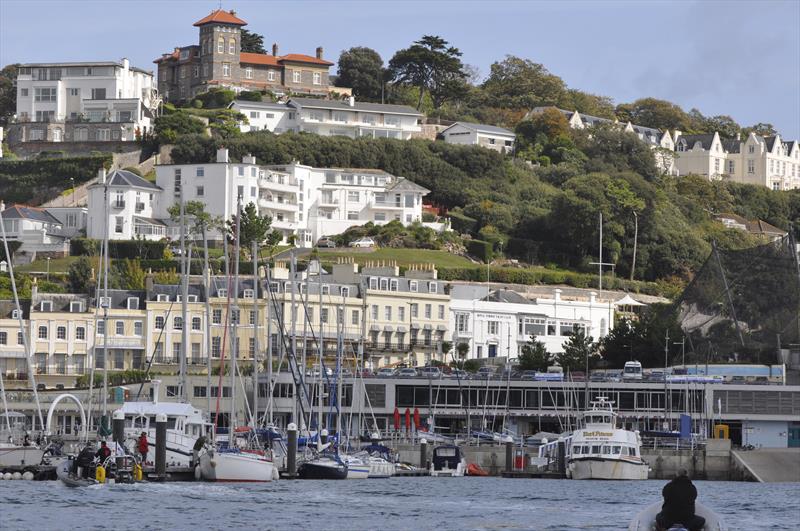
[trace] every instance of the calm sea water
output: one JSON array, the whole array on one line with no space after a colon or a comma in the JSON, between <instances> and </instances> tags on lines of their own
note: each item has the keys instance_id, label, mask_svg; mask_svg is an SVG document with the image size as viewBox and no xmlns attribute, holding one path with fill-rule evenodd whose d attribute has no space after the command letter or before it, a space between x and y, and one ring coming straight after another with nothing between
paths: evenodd
<instances>
[{"instance_id":1,"label":"calm sea water","mask_svg":"<svg viewBox=\"0 0 800 531\"><path fill-rule=\"evenodd\" d=\"M664 481L610 482L487 478L396 478L381 480L341 481L282 481L261 485L235 485L190 483L120 485L70 489L58 482L0 481L0 530L99 528L122 530L187 530L237 528L264 529L366 530L413 529L548 529L557 530L602 529L625 529L631 517L640 509L659 498ZM699 500L723 514L731 530L798 529L800 518L800 484L768 484L698 481Z\"/></svg>"}]
</instances>

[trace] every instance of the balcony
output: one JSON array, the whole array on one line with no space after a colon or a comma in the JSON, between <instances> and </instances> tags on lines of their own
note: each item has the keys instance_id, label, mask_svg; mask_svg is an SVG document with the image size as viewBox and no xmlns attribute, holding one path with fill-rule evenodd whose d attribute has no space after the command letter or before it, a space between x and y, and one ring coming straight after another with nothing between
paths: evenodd
<instances>
[{"instance_id":1,"label":"balcony","mask_svg":"<svg viewBox=\"0 0 800 531\"><path fill-rule=\"evenodd\" d=\"M145 204L141 202L137 202L135 205L135 211L138 213L142 212L145 208Z\"/></svg>"},{"instance_id":2,"label":"balcony","mask_svg":"<svg viewBox=\"0 0 800 531\"><path fill-rule=\"evenodd\" d=\"M259 207L271 210L278 210L288 212L297 212L297 203L288 202L284 201L279 201L262 197L258 199L258 203Z\"/></svg>"},{"instance_id":3,"label":"balcony","mask_svg":"<svg viewBox=\"0 0 800 531\"><path fill-rule=\"evenodd\" d=\"M258 180L259 187L266 189L291 193L297 193L297 180L288 176L282 176L270 175L272 176L260 177Z\"/></svg>"},{"instance_id":4,"label":"balcony","mask_svg":"<svg viewBox=\"0 0 800 531\"><path fill-rule=\"evenodd\" d=\"M339 204L338 198L322 196L319 200L319 207L324 208L337 208Z\"/></svg>"},{"instance_id":5,"label":"balcony","mask_svg":"<svg viewBox=\"0 0 800 531\"><path fill-rule=\"evenodd\" d=\"M137 336L135 337L113 337L108 339L107 346L110 350L112 348L121 349L144 349L143 338ZM102 348L106 346L105 337L102 335L98 335L95 348Z\"/></svg>"},{"instance_id":6,"label":"balcony","mask_svg":"<svg viewBox=\"0 0 800 531\"><path fill-rule=\"evenodd\" d=\"M115 209L124 209L125 207L125 201L123 200L116 200L111 203L111 207Z\"/></svg>"},{"instance_id":7,"label":"balcony","mask_svg":"<svg viewBox=\"0 0 800 531\"><path fill-rule=\"evenodd\" d=\"M401 210L404 208L402 203L393 202L385 201L380 201L373 199L370 203L370 208L381 209Z\"/></svg>"}]
</instances>

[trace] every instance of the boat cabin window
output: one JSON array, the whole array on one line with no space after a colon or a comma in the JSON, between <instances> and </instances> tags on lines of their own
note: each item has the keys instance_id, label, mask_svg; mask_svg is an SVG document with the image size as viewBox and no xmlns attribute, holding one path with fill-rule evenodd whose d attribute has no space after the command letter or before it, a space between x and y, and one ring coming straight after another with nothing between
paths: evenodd
<instances>
[{"instance_id":1,"label":"boat cabin window","mask_svg":"<svg viewBox=\"0 0 800 531\"><path fill-rule=\"evenodd\" d=\"M621 451L621 447L619 446L613 446L612 449L612 453L615 455L619 455Z\"/></svg>"},{"instance_id":2,"label":"boat cabin window","mask_svg":"<svg viewBox=\"0 0 800 531\"><path fill-rule=\"evenodd\" d=\"M455 457L456 455L456 449L454 448L440 448L436 449L436 455L439 457Z\"/></svg>"},{"instance_id":3,"label":"boat cabin window","mask_svg":"<svg viewBox=\"0 0 800 531\"><path fill-rule=\"evenodd\" d=\"M597 445L593 445L591 448L591 453L594 454L600 454L601 452L601 446Z\"/></svg>"},{"instance_id":4,"label":"boat cabin window","mask_svg":"<svg viewBox=\"0 0 800 531\"><path fill-rule=\"evenodd\" d=\"M608 415L591 415L587 417L587 422L590 423L609 423L610 421L610 416Z\"/></svg>"}]
</instances>

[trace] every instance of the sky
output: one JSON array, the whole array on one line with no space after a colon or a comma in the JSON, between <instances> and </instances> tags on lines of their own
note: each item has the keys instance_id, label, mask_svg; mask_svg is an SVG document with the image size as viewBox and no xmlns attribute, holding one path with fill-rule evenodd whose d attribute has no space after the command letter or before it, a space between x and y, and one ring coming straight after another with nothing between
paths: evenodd
<instances>
[{"instance_id":1,"label":"sky","mask_svg":"<svg viewBox=\"0 0 800 531\"><path fill-rule=\"evenodd\" d=\"M675 102L686 110L697 108L706 115L728 114L745 127L760 122L772 123L784 138L800 139L800 0L744 0L516 1L426 0L301 1L222 0L221 6L248 22L247 29L265 36L265 49L278 42L280 53L314 54L315 47L323 45L326 59L335 61L341 51L357 45L373 48L388 62L394 52L426 34L440 35L463 52L462 60L486 76L492 63L509 54L531 59L563 78L569 87L611 97L616 104L653 96ZM117 60L127 56L135 66L153 70L153 60L176 47L198 43L197 29L191 25L221 5L220 0L0 0L0 67L9 63Z\"/></svg>"}]
</instances>

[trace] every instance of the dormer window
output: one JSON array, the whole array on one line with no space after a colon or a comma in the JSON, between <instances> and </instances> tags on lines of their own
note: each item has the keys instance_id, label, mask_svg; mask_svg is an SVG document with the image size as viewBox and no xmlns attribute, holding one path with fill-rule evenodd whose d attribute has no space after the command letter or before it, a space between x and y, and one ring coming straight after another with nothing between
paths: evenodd
<instances>
[{"instance_id":1,"label":"dormer window","mask_svg":"<svg viewBox=\"0 0 800 531\"><path fill-rule=\"evenodd\" d=\"M415 280L413 280L409 282L409 290L412 292L417 292L418 290L418 282Z\"/></svg>"},{"instance_id":2,"label":"dormer window","mask_svg":"<svg viewBox=\"0 0 800 531\"><path fill-rule=\"evenodd\" d=\"M20 310L14 309L12 312L11 317L12 315L12 319L20 319L21 315L21 314Z\"/></svg>"},{"instance_id":3,"label":"dormer window","mask_svg":"<svg viewBox=\"0 0 800 531\"><path fill-rule=\"evenodd\" d=\"M159 302L169 302L169 295L167 294L158 294L156 300Z\"/></svg>"},{"instance_id":4,"label":"dormer window","mask_svg":"<svg viewBox=\"0 0 800 531\"><path fill-rule=\"evenodd\" d=\"M384 291L388 290L388 279L384 278L381 278L380 281L380 290Z\"/></svg>"},{"instance_id":5,"label":"dormer window","mask_svg":"<svg viewBox=\"0 0 800 531\"><path fill-rule=\"evenodd\" d=\"M83 301L71 301L70 304L70 313L80 313L84 311L83 305Z\"/></svg>"},{"instance_id":6,"label":"dormer window","mask_svg":"<svg viewBox=\"0 0 800 531\"><path fill-rule=\"evenodd\" d=\"M40 306L40 311L45 312L52 312L53 305L52 301L41 301Z\"/></svg>"},{"instance_id":7,"label":"dormer window","mask_svg":"<svg viewBox=\"0 0 800 531\"><path fill-rule=\"evenodd\" d=\"M244 289L243 292L243 298L249 299L253 299L254 297L254 290L252 289Z\"/></svg>"},{"instance_id":8,"label":"dormer window","mask_svg":"<svg viewBox=\"0 0 800 531\"><path fill-rule=\"evenodd\" d=\"M349 287L342 287L341 290L341 295L346 298L349 297L350 293Z\"/></svg>"},{"instance_id":9,"label":"dormer window","mask_svg":"<svg viewBox=\"0 0 800 531\"><path fill-rule=\"evenodd\" d=\"M370 276L369 281L369 289L376 290L377 290L378 286L378 279Z\"/></svg>"},{"instance_id":10,"label":"dormer window","mask_svg":"<svg viewBox=\"0 0 800 531\"><path fill-rule=\"evenodd\" d=\"M217 297L224 298L228 297L227 296L227 289L223 288L222 289L218 289L217 293Z\"/></svg>"},{"instance_id":11,"label":"dormer window","mask_svg":"<svg viewBox=\"0 0 800 531\"><path fill-rule=\"evenodd\" d=\"M187 302L191 303L195 303L198 302L198 296L196 295L187 295Z\"/></svg>"},{"instance_id":12,"label":"dormer window","mask_svg":"<svg viewBox=\"0 0 800 531\"><path fill-rule=\"evenodd\" d=\"M322 288L322 295L329 295L330 291L330 286L328 285L323 285Z\"/></svg>"},{"instance_id":13,"label":"dormer window","mask_svg":"<svg viewBox=\"0 0 800 531\"><path fill-rule=\"evenodd\" d=\"M139 308L139 298L137 297L131 297L127 298L127 309L130 310L138 310Z\"/></svg>"},{"instance_id":14,"label":"dormer window","mask_svg":"<svg viewBox=\"0 0 800 531\"><path fill-rule=\"evenodd\" d=\"M429 285L429 293L430 293L434 294L438 292L438 287L436 282L430 282Z\"/></svg>"},{"instance_id":15,"label":"dormer window","mask_svg":"<svg viewBox=\"0 0 800 531\"><path fill-rule=\"evenodd\" d=\"M100 303L100 307L106 309L111 307L111 298L109 297L100 297L99 301Z\"/></svg>"},{"instance_id":16,"label":"dormer window","mask_svg":"<svg viewBox=\"0 0 800 531\"><path fill-rule=\"evenodd\" d=\"M390 291L398 291L398 280L396 279L391 279L390 281L390 285L389 287Z\"/></svg>"}]
</instances>

